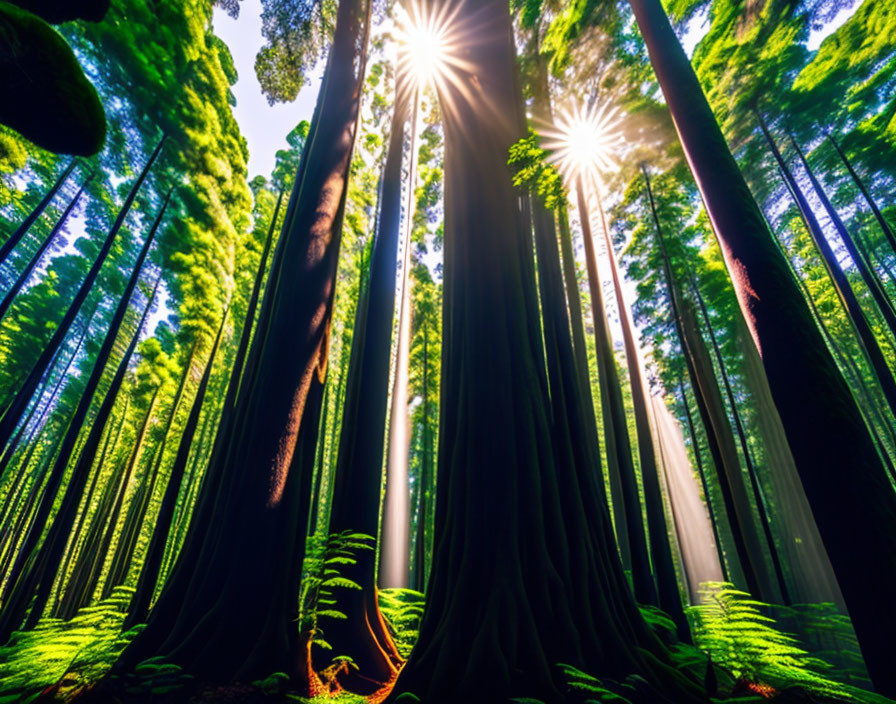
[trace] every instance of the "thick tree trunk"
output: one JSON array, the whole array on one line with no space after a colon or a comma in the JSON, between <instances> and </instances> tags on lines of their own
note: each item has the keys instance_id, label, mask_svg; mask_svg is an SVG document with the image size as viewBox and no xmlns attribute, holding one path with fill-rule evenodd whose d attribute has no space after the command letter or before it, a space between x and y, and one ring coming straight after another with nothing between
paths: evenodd
<instances>
[{"instance_id":1,"label":"thick tree trunk","mask_svg":"<svg viewBox=\"0 0 896 704\"><path fill-rule=\"evenodd\" d=\"M863 281L874 299L882 315L891 334L896 334L896 313L877 279L871 271L848 230L831 202L793 135L789 135L792 144L809 179L831 221L848 252Z\"/></svg>"},{"instance_id":2,"label":"thick tree trunk","mask_svg":"<svg viewBox=\"0 0 896 704\"><path fill-rule=\"evenodd\" d=\"M349 530L376 537L378 533L383 475L384 436L386 429L391 342L394 315L397 265L401 227L402 158L408 105L399 84L396 89L397 96L382 181L379 226L373 248L367 290L356 316L335 475L329 529L332 534ZM326 639L337 653L350 656L358 667L355 675L347 678L344 683L351 691L367 695L395 677L400 659L379 610L376 594L376 554L372 549L355 554L355 564L344 568L342 574L361 586L361 590L341 590L337 608L349 617L328 624Z\"/></svg>"},{"instance_id":3,"label":"thick tree trunk","mask_svg":"<svg viewBox=\"0 0 896 704\"><path fill-rule=\"evenodd\" d=\"M30 259L0 303L0 321L4 318L16 297L23 287L48 248L56 238L80 199L86 187L93 179L95 174L91 173L81 186L64 210L49 233Z\"/></svg>"},{"instance_id":4,"label":"thick tree trunk","mask_svg":"<svg viewBox=\"0 0 896 704\"><path fill-rule=\"evenodd\" d=\"M77 159L72 159L59 175L49 190L19 226L0 247L0 265L6 263L11 253L45 210L73 171L77 164Z\"/></svg>"},{"instance_id":5,"label":"thick tree trunk","mask_svg":"<svg viewBox=\"0 0 896 704\"><path fill-rule=\"evenodd\" d=\"M577 188L578 207L584 241L595 336L597 362L601 387L601 402L607 452L614 451L620 479L626 530L630 551L630 558L635 598L641 603L659 605L659 599L650 566L650 556L643 519L633 453L628 431L628 423L618 371L607 319L583 182L581 178Z\"/></svg>"},{"instance_id":6,"label":"thick tree trunk","mask_svg":"<svg viewBox=\"0 0 896 704\"><path fill-rule=\"evenodd\" d=\"M641 619L622 572L607 508L592 469L559 460L571 456L569 428L551 424L528 224L524 219L506 162L509 149L523 134L510 14L506 0L467 1L460 5L455 20L466 70L458 69L441 96L445 131L445 271L441 423L434 562L420 638L389 700L410 691L429 704L490 703L514 697L535 697L553 703L561 699L557 662L568 663L600 677L622 678L636 672L646 679L651 702L699 700L656 659L664 650Z\"/></svg>"},{"instance_id":7,"label":"thick tree trunk","mask_svg":"<svg viewBox=\"0 0 896 704\"><path fill-rule=\"evenodd\" d=\"M659 605L675 622L679 639L686 642L691 640L688 622L684 612L672 554L660 481L660 467L657 461L648 403L648 392L644 385L638 345L635 339L634 328L625 299L620 276L602 205L598 202L603 233L613 280L616 301L623 337L624 347L631 386L641 472L648 526L650 551L658 592Z\"/></svg>"},{"instance_id":8,"label":"thick tree trunk","mask_svg":"<svg viewBox=\"0 0 896 704\"><path fill-rule=\"evenodd\" d=\"M7 591L0 614L0 641L4 641L19 624L35 590L39 593L32 607L32 613L40 613L43 609L58 568L64 555L65 548L92 465L79 459L64 490L63 499L43 543L38 547L40 537L49 518L67 468L72 458L78 438L87 420L93 397L99 385L125 317L133 291L136 287L145 261L170 200L171 192L169 191L148 234L118 305L74 414L68 426L35 517L13 569L10 582L13 586L11 591ZM90 435L96 435L93 453L98 445L104 425L93 424ZM26 571L25 562L30 560L32 567Z\"/></svg>"},{"instance_id":9,"label":"thick tree trunk","mask_svg":"<svg viewBox=\"0 0 896 704\"><path fill-rule=\"evenodd\" d=\"M859 410L803 300L729 150L693 70L658 0L629 0L685 151L728 265L746 319L766 369L769 383L809 500L851 614L873 682L882 694L896 696L896 670L892 666L890 634L896 630L896 603L889 594L896 579L896 497ZM850 531L843 531L844 515L850 520Z\"/></svg>"},{"instance_id":10,"label":"thick tree trunk","mask_svg":"<svg viewBox=\"0 0 896 704\"><path fill-rule=\"evenodd\" d=\"M122 655L117 668L129 668L149 656L164 655L198 678L215 681L252 680L279 670L307 678L295 623L312 468L317 435L346 189L357 125L366 54L369 8L367 0L340 0L331 52L314 122L287 212L259 319L227 433L212 457L183 547L144 630Z\"/></svg>"},{"instance_id":11,"label":"thick tree trunk","mask_svg":"<svg viewBox=\"0 0 896 704\"><path fill-rule=\"evenodd\" d=\"M18 390L12 403L0 421L0 447L5 447L22 417L33 394L41 378L49 366L54 355L63 341L95 282L102 266L111 251L112 247L136 197L151 168L158 157L165 142L164 136L152 154L134 183L111 228L108 233L95 261L69 307L65 315L34 365L24 383ZM0 626L0 640L6 631Z\"/></svg>"}]
</instances>

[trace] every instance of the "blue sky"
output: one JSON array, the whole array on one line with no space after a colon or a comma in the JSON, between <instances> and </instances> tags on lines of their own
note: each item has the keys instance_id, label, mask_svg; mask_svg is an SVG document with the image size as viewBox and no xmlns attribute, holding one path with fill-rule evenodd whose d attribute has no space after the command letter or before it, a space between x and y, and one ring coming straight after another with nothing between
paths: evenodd
<instances>
[{"instance_id":1,"label":"blue sky","mask_svg":"<svg viewBox=\"0 0 896 704\"><path fill-rule=\"evenodd\" d=\"M270 106L263 95L254 70L255 57L264 42L261 32L261 0L242 0L239 20L234 20L219 8L215 8L213 23L215 32L230 48L240 79L233 88L237 103L234 112L249 146L249 176L263 175L268 176L273 169L275 152L286 146L286 135L303 119L311 119L321 78L321 70L315 71L310 83L303 88L295 102ZM842 8L832 20L823 27L810 33L808 48L815 51L824 38L845 22L853 13L859 3L855 2ZM683 41L687 54L691 55L694 47L707 30L708 13L698 13L687 29Z\"/></svg>"},{"instance_id":2,"label":"blue sky","mask_svg":"<svg viewBox=\"0 0 896 704\"><path fill-rule=\"evenodd\" d=\"M242 0L239 19L234 20L219 8L215 8L213 21L214 31L230 48L239 76L238 82L232 89L237 100L234 112L243 134L249 144L249 178L259 175L267 176L273 171L275 151L287 147L286 136L302 119L311 120L322 71L315 71L310 83L303 88L295 102L270 106L262 93L254 68L255 57L264 42L261 32L261 0Z\"/></svg>"}]
</instances>

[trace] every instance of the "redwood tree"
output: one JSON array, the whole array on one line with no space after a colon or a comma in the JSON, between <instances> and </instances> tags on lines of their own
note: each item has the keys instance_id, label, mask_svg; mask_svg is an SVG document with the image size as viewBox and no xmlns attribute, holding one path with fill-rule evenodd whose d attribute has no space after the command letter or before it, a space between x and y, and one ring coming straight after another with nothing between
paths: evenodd
<instances>
[{"instance_id":1,"label":"redwood tree","mask_svg":"<svg viewBox=\"0 0 896 704\"><path fill-rule=\"evenodd\" d=\"M252 344L226 436L213 455L183 548L144 630L120 658L119 669L129 667L149 656L163 655L199 678L216 681L251 680L280 670L304 676L295 620L312 468L317 434L346 188L357 125L366 54L369 4L366 0L340 0L331 51L313 125L294 186Z\"/></svg>"},{"instance_id":2,"label":"redwood tree","mask_svg":"<svg viewBox=\"0 0 896 704\"><path fill-rule=\"evenodd\" d=\"M569 426L551 423L529 230L506 163L509 149L524 133L510 16L506 0L465 0L458 8L456 33L463 64L440 94L445 127L445 267L442 399L434 557L420 638L397 683L391 699L409 691L429 704L489 703L515 697L535 697L552 702L560 700L561 679L555 665L566 662L598 676L621 679L635 672L643 677L650 702L697 702L701 698L659 662L665 652L639 615L618 559L608 513L592 469L559 459L574 456L563 447L570 439Z\"/></svg>"},{"instance_id":3,"label":"redwood tree","mask_svg":"<svg viewBox=\"0 0 896 704\"><path fill-rule=\"evenodd\" d=\"M659 0L629 0L684 150L725 257L741 307L764 364L771 389L807 495L844 596L874 685L883 695L896 695L896 670L892 666L891 634L896 626L896 603L890 597L890 588L896 577L896 496L859 409L846 384L731 153L689 61L676 36ZM843 530L843 516L849 516L850 530Z\"/></svg>"}]
</instances>

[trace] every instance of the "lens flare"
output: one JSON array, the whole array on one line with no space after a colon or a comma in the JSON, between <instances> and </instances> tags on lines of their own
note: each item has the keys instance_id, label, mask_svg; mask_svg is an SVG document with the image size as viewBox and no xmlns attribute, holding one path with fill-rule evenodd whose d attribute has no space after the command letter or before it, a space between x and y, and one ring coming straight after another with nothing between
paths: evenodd
<instances>
[{"instance_id":1,"label":"lens flare","mask_svg":"<svg viewBox=\"0 0 896 704\"><path fill-rule=\"evenodd\" d=\"M450 58L449 18L445 13L433 11L425 3L409 2L406 9L398 4L398 18L396 32L399 71L409 78L412 89L423 89L435 86L449 70Z\"/></svg>"},{"instance_id":2,"label":"lens flare","mask_svg":"<svg viewBox=\"0 0 896 704\"><path fill-rule=\"evenodd\" d=\"M551 152L548 161L556 166L571 184L581 178L594 179L618 168L618 155L625 143L619 128L622 118L618 111L607 104L584 110L580 108L561 113L553 125L541 130L544 148Z\"/></svg>"}]
</instances>

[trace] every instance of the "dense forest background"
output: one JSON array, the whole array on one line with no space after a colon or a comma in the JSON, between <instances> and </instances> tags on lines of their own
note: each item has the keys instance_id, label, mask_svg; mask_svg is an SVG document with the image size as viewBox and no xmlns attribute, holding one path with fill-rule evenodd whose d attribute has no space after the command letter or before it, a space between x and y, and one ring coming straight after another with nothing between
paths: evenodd
<instances>
[{"instance_id":1,"label":"dense forest background","mask_svg":"<svg viewBox=\"0 0 896 704\"><path fill-rule=\"evenodd\" d=\"M240 0L0 1L0 701L228 701L513 702L882 701L895 696L896 538L896 14L884 0L511 0L393 3L386 0L261 0L263 45L254 62L258 85L268 102L290 104L322 76L314 113L298 114L269 174L249 174L249 145L235 116L237 68L213 18L240 18Z\"/></svg>"}]
</instances>

